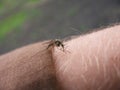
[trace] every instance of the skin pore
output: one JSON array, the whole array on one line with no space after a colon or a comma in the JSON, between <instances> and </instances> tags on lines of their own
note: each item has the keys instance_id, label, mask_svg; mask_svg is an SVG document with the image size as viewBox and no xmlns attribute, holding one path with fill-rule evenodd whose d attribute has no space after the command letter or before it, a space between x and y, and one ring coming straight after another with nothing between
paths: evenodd
<instances>
[{"instance_id":1,"label":"skin pore","mask_svg":"<svg viewBox=\"0 0 120 90\"><path fill-rule=\"evenodd\" d=\"M117 26L107 27L109 28L98 30L100 31L90 33L85 35L79 36L68 41L63 43L65 45L64 52L60 47L54 46L48 49L47 48L50 43L46 41L33 44L20 48L6 54L0 56L0 90L120 90L120 25L115 25Z\"/></svg>"}]
</instances>

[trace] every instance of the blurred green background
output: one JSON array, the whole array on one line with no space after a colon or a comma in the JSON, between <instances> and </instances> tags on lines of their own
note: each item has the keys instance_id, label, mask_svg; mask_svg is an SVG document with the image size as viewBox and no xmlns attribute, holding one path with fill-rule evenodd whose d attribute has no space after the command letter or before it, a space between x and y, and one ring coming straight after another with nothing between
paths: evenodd
<instances>
[{"instance_id":1,"label":"blurred green background","mask_svg":"<svg viewBox=\"0 0 120 90\"><path fill-rule=\"evenodd\" d=\"M120 0L0 0L0 54L2 54L12 50L19 47L32 43L47 39L62 38L67 37L71 35L74 35L87 32L96 28L97 28L109 25L115 23L119 23L120 21Z\"/></svg>"}]
</instances>

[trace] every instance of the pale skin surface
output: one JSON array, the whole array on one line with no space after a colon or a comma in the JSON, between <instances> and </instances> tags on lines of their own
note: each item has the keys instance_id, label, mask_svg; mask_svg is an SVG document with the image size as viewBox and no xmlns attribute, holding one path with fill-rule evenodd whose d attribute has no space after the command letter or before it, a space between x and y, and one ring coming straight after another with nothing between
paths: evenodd
<instances>
[{"instance_id":1,"label":"pale skin surface","mask_svg":"<svg viewBox=\"0 0 120 90\"><path fill-rule=\"evenodd\" d=\"M53 56L55 60L56 64L57 74L58 78L65 90L120 90L120 24L119 26L115 26L110 28L105 29L82 36L71 40L67 42L66 43L67 49L66 53L64 53L57 49L53 52Z\"/></svg>"},{"instance_id":2,"label":"pale skin surface","mask_svg":"<svg viewBox=\"0 0 120 90\"><path fill-rule=\"evenodd\" d=\"M3 55L0 56L0 90L120 90L120 25L116 25L108 28L99 30L99 31L80 36L64 43L65 44L65 48L64 52L61 50L59 50L63 48L54 47L54 46L48 49L46 49L49 43L45 44L44 43L46 42L42 42L35 44L30 45L16 50L7 54Z\"/></svg>"}]
</instances>

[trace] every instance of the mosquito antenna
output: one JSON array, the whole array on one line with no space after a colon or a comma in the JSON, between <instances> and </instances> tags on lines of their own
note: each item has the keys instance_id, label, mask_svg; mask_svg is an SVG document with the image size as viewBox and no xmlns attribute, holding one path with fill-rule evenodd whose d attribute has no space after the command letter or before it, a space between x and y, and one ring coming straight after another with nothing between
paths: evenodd
<instances>
[{"instance_id":1,"label":"mosquito antenna","mask_svg":"<svg viewBox=\"0 0 120 90\"><path fill-rule=\"evenodd\" d=\"M77 32L78 35L78 33L81 34L80 30L73 27L69 27L70 29L76 32Z\"/></svg>"}]
</instances>

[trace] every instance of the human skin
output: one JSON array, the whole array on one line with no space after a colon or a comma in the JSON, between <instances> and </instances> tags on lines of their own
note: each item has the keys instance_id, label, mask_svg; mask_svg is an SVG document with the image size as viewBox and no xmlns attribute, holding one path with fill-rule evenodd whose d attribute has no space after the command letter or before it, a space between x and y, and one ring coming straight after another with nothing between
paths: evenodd
<instances>
[{"instance_id":1,"label":"human skin","mask_svg":"<svg viewBox=\"0 0 120 90\"><path fill-rule=\"evenodd\" d=\"M52 54L50 50L46 50L47 45L46 42L39 42L41 43L32 44L21 48L8 53L0 56L0 90L58 90L59 87L58 87L56 78L55 69L52 59Z\"/></svg>"},{"instance_id":2,"label":"human skin","mask_svg":"<svg viewBox=\"0 0 120 90\"><path fill-rule=\"evenodd\" d=\"M65 43L67 48L65 53L61 51L56 48L55 49L53 52L53 57L55 60L55 64L57 72L57 74L56 74L60 84L64 87L64 90L120 90L120 25L119 25L108 28L104 29L103 29L99 31L88 34L72 39Z\"/></svg>"},{"instance_id":3,"label":"human skin","mask_svg":"<svg viewBox=\"0 0 120 90\"><path fill-rule=\"evenodd\" d=\"M63 43L64 45L65 43L65 49L63 52L62 47L52 46L48 49L46 49L49 44L50 44L49 41L42 42L30 45L16 50L0 56L0 90L120 90L120 25L116 25L116 26L109 27L105 29L98 30L97 32L93 32L85 35L79 36L68 41Z\"/></svg>"}]
</instances>

